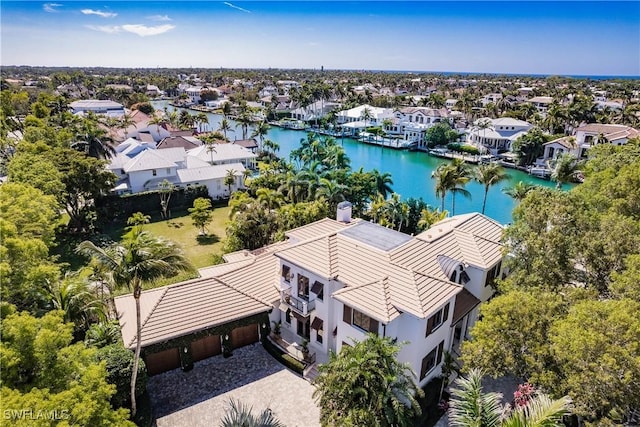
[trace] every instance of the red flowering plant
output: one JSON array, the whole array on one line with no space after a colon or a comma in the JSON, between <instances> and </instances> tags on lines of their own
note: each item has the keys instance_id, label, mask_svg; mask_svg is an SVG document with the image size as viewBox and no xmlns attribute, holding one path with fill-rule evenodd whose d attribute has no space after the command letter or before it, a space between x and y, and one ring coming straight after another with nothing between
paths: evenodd
<instances>
[{"instance_id":1,"label":"red flowering plant","mask_svg":"<svg viewBox=\"0 0 640 427\"><path fill-rule=\"evenodd\" d=\"M518 386L518 389L514 393L514 403L516 407L521 407L526 406L533 397L536 391L534 386L528 383L525 383Z\"/></svg>"}]
</instances>

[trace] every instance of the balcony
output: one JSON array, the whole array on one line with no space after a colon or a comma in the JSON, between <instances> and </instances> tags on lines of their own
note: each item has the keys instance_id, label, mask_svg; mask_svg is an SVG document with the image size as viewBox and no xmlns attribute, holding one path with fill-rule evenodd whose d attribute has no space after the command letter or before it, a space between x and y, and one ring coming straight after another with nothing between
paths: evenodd
<instances>
[{"instance_id":1,"label":"balcony","mask_svg":"<svg viewBox=\"0 0 640 427\"><path fill-rule=\"evenodd\" d=\"M291 289L285 289L281 291L281 301L288 305L291 309L305 317L308 317L315 308L315 301L307 301L303 299L291 295Z\"/></svg>"}]
</instances>

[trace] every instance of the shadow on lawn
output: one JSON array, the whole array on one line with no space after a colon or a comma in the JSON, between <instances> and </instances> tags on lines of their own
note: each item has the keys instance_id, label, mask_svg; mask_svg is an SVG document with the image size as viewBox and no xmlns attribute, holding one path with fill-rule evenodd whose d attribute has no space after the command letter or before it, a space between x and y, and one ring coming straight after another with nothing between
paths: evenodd
<instances>
[{"instance_id":1,"label":"shadow on lawn","mask_svg":"<svg viewBox=\"0 0 640 427\"><path fill-rule=\"evenodd\" d=\"M196 239L198 243L198 245L209 245L217 243L221 240L220 239L217 235L213 234L208 234L206 235L198 235Z\"/></svg>"}]
</instances>

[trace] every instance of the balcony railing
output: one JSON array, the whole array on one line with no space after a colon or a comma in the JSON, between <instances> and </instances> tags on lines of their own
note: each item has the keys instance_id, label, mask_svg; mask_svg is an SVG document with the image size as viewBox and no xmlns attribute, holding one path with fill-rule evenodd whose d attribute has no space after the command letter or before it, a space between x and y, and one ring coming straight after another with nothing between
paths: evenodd
<instances>
[{"instance_id":1,"label":"balcony railing","mask_svg":"<svg viewBox=\"0 0 640 427\"><path fill-rule=\"evenodd\" d=\"M285 303L293 310L304 316L309 316L311 312L315 309L315 300L311 301L307 301L303 299L296 297L291 294L290 290L281 290L281 301Z\"/></svg>"}]
</instances>

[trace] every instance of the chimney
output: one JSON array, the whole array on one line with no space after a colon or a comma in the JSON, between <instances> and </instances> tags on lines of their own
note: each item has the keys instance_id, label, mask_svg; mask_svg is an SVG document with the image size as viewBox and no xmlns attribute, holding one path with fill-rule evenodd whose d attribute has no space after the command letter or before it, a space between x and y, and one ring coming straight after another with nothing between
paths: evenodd
<instances>
[{"instance_id":1,"label":"chimney","mask_svg":"<svg viewBox=\"0 0 640 427\"><path fill-rule=\"evenodd\" d=\"M347 201L342 201L337 206L337 212L336 217L337 221L345 223L351 223L352 208L352 204Z\"/></svg>"}]
</instances>

